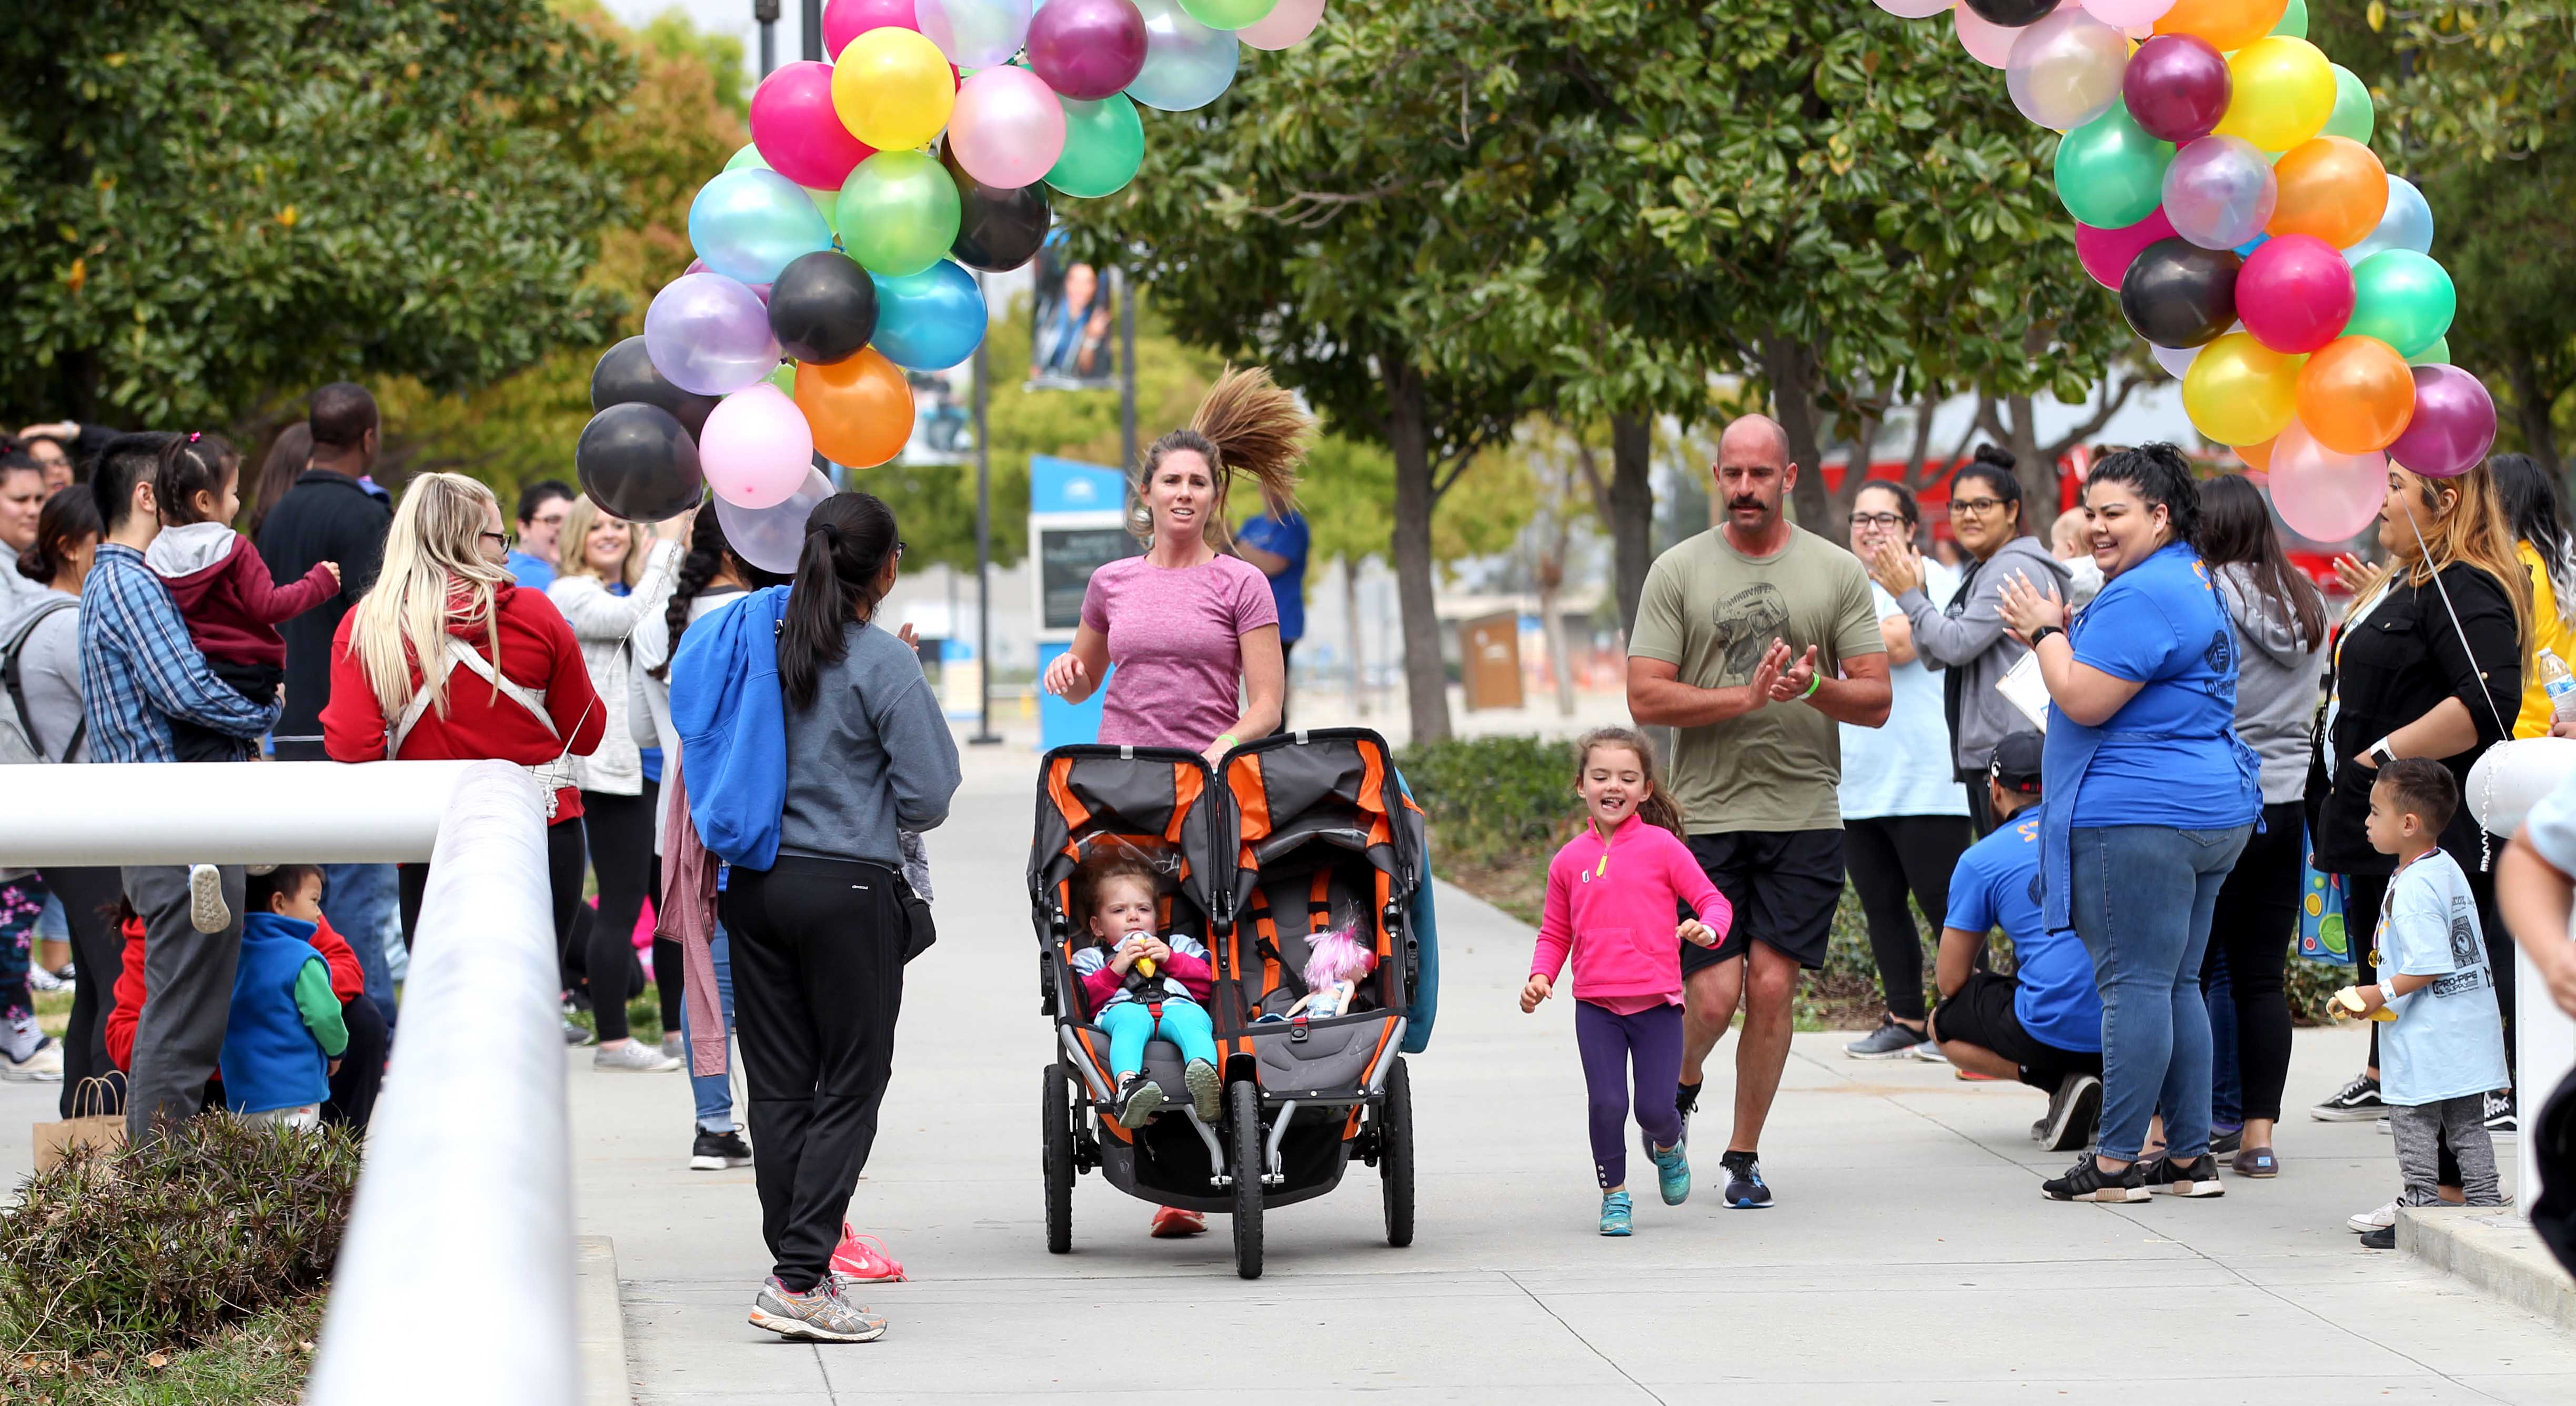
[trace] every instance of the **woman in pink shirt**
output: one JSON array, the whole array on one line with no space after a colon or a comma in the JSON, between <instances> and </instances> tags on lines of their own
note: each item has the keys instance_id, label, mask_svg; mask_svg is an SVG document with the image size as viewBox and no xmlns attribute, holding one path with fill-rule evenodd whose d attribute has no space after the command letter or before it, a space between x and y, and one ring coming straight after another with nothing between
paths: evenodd
<instances>
[{"instance_id":1,"label":"woman in pink shirt","mask_svg":"<svg viewBox=\"0 0 2576 1406\"><path fill-rule=\"evenodd\" d=\"M1131 529L1146 545L1145 554L1102 565L1089 579L1076 640L1046 671L1044 688L1074 704L1089 698L1113 663L1098 741L1106 744L1166 747L1201 752L1214 764L1233 745L1269 734L1279 723L1286 684L1276 608L1264 573L1231 553L1227 488L1236 475L1252 476L1275 514L1293 510L1297 470L1312 436L1313 422L1263 369L1226 373L1202 401L1189 427L1166 434L1151 445L1132 485Z\"/></svg>"},{"instance_id":2,"label":"woman in pink shirt","mask_svg":"<svg viewBox=\"0 0 2576 1406\"><path fill-rule=\"evenodd\" d=\"M1549 996L1570 952L1573 965L1576 1035L1589 1093L1589 1133L1603 1197L1599 1231L1608 1237L1631 1234L1632 1202L1625 1188L1629 1071L1633 1066L1637 1122L1648 1137L1664 1203L1676 1206L1688 1198L1690 1179L1676 1097L1683 1045L1682 979L1676 942L1666 935L1680 899L1699 916L1670 929L1681 939L1713 947L1731 927L1731 908L1682 841L1679 810L1657 783L1651 748L1642 736L1626 728L1604 727L1578 740L1576 790L1586 806L1585 830L1559 851L1550 864L1543 918L1520 1008L1530 1014Z\"/></svg>"}]
</instances>

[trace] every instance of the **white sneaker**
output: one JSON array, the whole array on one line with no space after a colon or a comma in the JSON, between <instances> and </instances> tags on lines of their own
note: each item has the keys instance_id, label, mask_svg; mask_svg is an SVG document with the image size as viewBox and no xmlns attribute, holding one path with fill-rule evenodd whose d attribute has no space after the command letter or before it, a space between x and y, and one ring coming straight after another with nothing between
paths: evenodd
<instances>
[{"instance_id":1,"label":"white sneaker","mask_svg":"<svg viewBox=\"0 0 2576 1406\"><path fill-rule=\"evenodd\" d=\"M220 934L228 928L232 917L223 893L219 868L213 865L199 864L190 867L188 883L191 895L191 922L198 931L208 934Z\"/></svg>"},{"instance_id":2,"label":"white sneaker","mask_svg":"<svg viewBox=\"0 0 2576 1406\"><path fill-rule=\"evenodd\" d=\"M38 992L53 992L70 988L74 984L67 976L59 975L44 968L40 963L30 965L28 976L29 989Z\"/></svg>"},{"instance_id":3,"label":"white sneaker","mask_svg":"<svg viewBox=\"0 0 2576 1406\"><path fill-rule=\"evenodd\" d=\"M2367 1233L2372 1230L2390 1228L2395 1225L2397 1205L2393 1200L2376 1209L2348 1217L2347 1224L2355 1233Z\"/></svg>"},{"instance_id":4,"label":"white sneaker","mask_svg":"<svg viewBox=\"0 0 2576 1406\"><path fill-rule=\"evenodd\" d=\"M619 1045L601 1047L594 1051L593 1069L604 1072L647 1072L658 1073L675 1071L681 1067L680 1061L664 1055L656 1048L631 1039Z\"/></svg>"},{"instance_id":5,"label":"white sneaker","mask_svg":"<svg viewBox=\"0 0 2576 1406\"><path fill-rule=\"evenodd\" d=\"M51 1038L43 1038L23 1060L8 1056L5 1050L0 1050L0 1078L12 1082L60 1082L63 1076L62 1046Z\"/></svg>"}]
</instances>

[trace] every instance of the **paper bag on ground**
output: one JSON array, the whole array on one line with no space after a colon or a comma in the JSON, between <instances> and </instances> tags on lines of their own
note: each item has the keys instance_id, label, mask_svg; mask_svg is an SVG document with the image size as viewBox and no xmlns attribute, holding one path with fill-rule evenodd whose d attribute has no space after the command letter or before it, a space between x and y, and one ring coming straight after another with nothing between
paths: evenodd
<instances>
[{"instance_id":1,"label":"paper bag on ground","mask_svg":"<svg viewBox=\"0 0 2576 1406\"><path fill-rule=\"evenodd\" d=\"M51 1170L82 1146L113 1150L125 1141L125 1119L121 1111L112 1111L122 1102L116 1087L105 1079L85 1079L74 1092L73 1109L82 1116L33 1124L33 1171L39 1175Z\"/></svg>"}]
</instances>

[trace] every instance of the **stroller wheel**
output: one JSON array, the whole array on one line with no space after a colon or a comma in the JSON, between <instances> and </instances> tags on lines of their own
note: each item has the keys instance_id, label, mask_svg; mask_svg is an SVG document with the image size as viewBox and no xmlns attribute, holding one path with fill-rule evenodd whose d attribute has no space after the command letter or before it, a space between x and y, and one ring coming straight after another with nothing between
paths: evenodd
<instances>
[{"instance_id":1,"label":"stroller wheel","mask_svg":"<svg viewBox=\"0 0 2576 1406\"><path fill-rule=\"evenodd\" d=\"M1042 1142L1045 1189L1047 1246L1050 1253L1063 1254L1070 1252L1072 1193L1075 1176L1073 1110L1071 1080L1062 1062L1049 1064L1042 1072Z\"/></svg>"},{"instance_id":2,"label":"stroller wheel","mask_svg":"<svg viewBox=\"0 0 2576 1406\"><path fill-rule=\"evenodd\" d=\"M1399 1055L1389 1073L1378 1114L1378 1152L1387 1240L1391 1246L1402 1248L1413 1242L1415 1221L1414 1136L1408 1066Z\"/></svg>"},{"instance_id":3,"label":"stroller wheel","mask_svg":"<svg viewBox=\"0 0 2576 1406\"><path fill-rule=\"evenodd\" d=\"M1235 1257L1239 1276L1247 1280L1261 1277L1263 1264L1263 1175L1265 1168L1258 1085L1246 1079L1228 1086L1229 1145L1234 1201L1232 1216Z\"/></svg>"}]
</instances>

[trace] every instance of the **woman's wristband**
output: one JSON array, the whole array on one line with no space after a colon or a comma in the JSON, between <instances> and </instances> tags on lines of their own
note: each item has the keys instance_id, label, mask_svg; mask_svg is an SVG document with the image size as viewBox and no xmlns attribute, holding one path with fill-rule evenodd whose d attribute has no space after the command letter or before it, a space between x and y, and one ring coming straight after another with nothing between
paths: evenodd
<instances>
[{"instance_id":1,"label":"woman's wristband","mask_svg":"<svg viewBox=\"0 0 2576 1406\"><path fill-rule=\"evenodd\" d=\"M1223 750L1229 750L1238 745L1240 741L1234 732L1226 732L1218 735L1213 741L1211 745Z\"/></svg>"}]
</instances>

